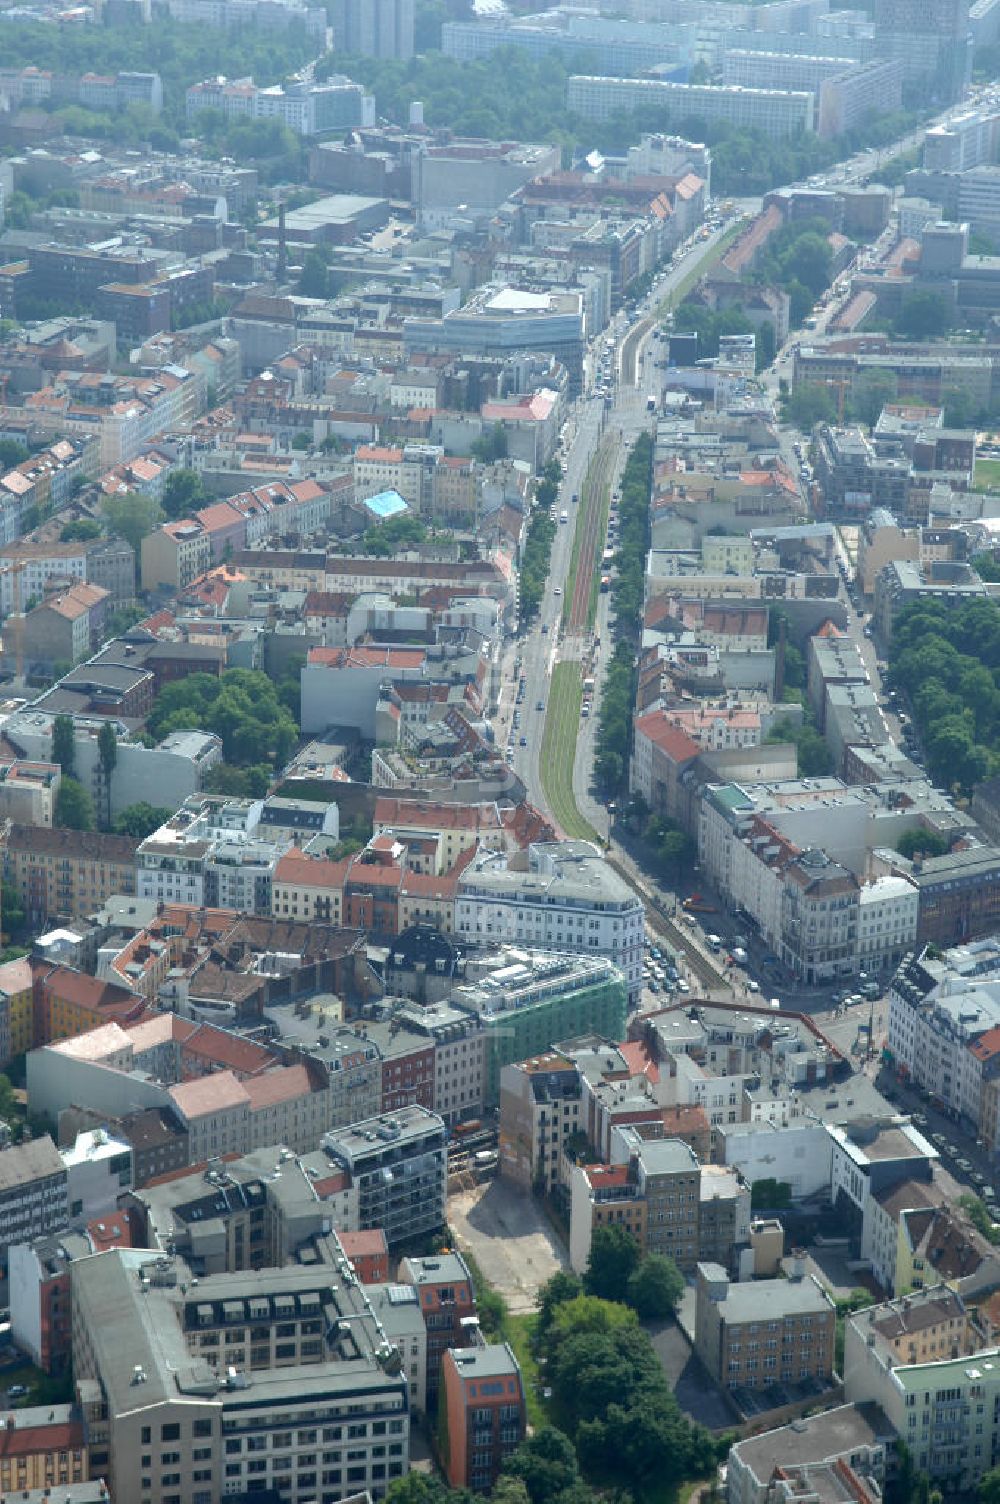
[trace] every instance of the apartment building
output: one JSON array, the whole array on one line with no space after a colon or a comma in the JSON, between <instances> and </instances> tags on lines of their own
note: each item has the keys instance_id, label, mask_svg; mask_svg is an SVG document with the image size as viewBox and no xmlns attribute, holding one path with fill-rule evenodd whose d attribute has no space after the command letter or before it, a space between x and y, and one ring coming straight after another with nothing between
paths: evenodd
<instances>
[{"instance_id":1,"label":"apartment building","mask_svg":"<svg viewBox=\"0 0 1000 1504\"><path fill-rule=\"evenodd\" d=\"M527 1192L542 1189L550 1195L561 1181L561 1158L565 1145L583 1126L583 1088L580 1073L574 1061L566 1055L551 1052L503 1066L500 1073L500 1115L499 1156L500 1172Z\"/></svg>"},{"instance_id":2,"label":"apartment building","mask_svg":"<svg viewBox=\"0 0 1000 1504\"><path fill-rule=\"evenodd\" d=\"M230 909L237 913L266 914L272 913L274 880L281 856L292 845L292 837L279 826L263 826L264 801L200 795L189 798L173 816L137 846L135 857L137 895L160 902Z\"/></svg>"},{"instance_id":3,"label":"apartment building","mask_svg":"<svg viewBox=\"0 0 1000 1504\"><path fill-rule=\"evenodd\" d=\"M0 1264L6 1273L9 1249L12 1245L67 1228L69 1217L67 1168L51 1137L44 1135L0 1152Z\"/></svg>"},{"instance_id":4,"label":"apartment building","mask_svg":"<svg viewBox=\"0 0 1000 1504\"><path fill-rule=\"evenodd\" d=\"M695 116L759 129L768 135L779 139L814 133L815 110L811 91L685 84L655 80L572 75L567 82L567 104L570 111L591 120L605 120L615 115L643 109L657 111L664 123Z\"/></svg>"},{"instance_id":5,"label":"apartment building","mask_svg":"<svg viewBox=\"0 0 1000 1504\"><path fill-rule=\"evenodd\" d=\"M526 1432L526 1408L520 1367L510 1345L505 1343L446 1349L442 1363L443 1412L446 1417L443 1463L449 1486L487 1493L495 1485L504 1461L523 1440Z\"/></svg>"},{"instance_id":6,"label":"apartment building","mask_svg":"<svg viewBox=\"0 0 1000 1504\"><path fill-rule=\"evenodd\" d=\"M436 1412L444 1354L448 1349L462 1347L472 1333L476 1320L476 1303L471 1274L460 1252L454 1251L430 1257L407 1256L399 1263L399 1279L415 1289L426 1334L426 1362L425 1389L428 1415Z\"/></svg>"},{"instance_id":7,"label":"apartment building","mask_svg":"<svg viewBox=\"0 0 1000 1504\"><path fill-rule=\"evenodd\" d=\"M73 1364L91 1437L91 1467L107 1476L116 1504L166 1504L171 1497L207 1504L227 1494L278 1488L291 1504L303 1504L325 1491L335 1498L367 1490L377 1499L409 1466L408 1383L391 1346L382 1336L363 1287L328 1265L217 1275L192 1283L183 1261L142 1251L116 1249L71 1266Z\"/></svg>"},{"instance_id":8,"label":"apartment building","mask_svg":"<svg viewBox=\"0 0 1000 1504\"><path fill-rule=\"evenodd\" d=\"M0 965L0 1063L5 1064L11 1059L29 1050L33 1041L33 976L30 962L26 956Z\"/></svg>"},{"instance_id":9,"label":"apartment building","mask_svg":"<svg viewBox=\"0 0 1000 1504\"><path fill-rule=\"evenodd\" d=\"M79 1410L68 1404L27 1407L6 1412L0 1434L0 1491L6 1498L23 1497L30 1490L45 1490L50 1497L68 1486L88 1481L88 1451Z\"/></svg>"},{"instance_id":10,"label":"apartment building","mask_svg":"<svg viewBox=\"0 0 1000 1504\"><path fill-rule=\"evenodd\" d=\"M994 1153L1000 1144L997 1134L997 1094L998 1060L996 1048L1000 1026L1000 948L994 940L983 940L956 947L939 958L925 952L908 959L893 977L889 992L888 1046L898 1070L975 1128Z\"/></svg>"},{"instance_id":11,"label":"apartment building","mask_svg":"<svg viewBox=\"0 0 1000 1504\"><path fill-rule=\"evenodd\" d=\"M603 1225L625 1225L644 1252L666 1254L685 1272L693 1269L698 1260L700 1169L690 1145L679 1139L642 1139L635 1129L623 1128L613 1138L613 1163L609 1165L575 1165L570 1178L570 1263L580 1273L586 1268L594 1230Z\"/></svg>"},{"instance_id":12,"label":"apartment building","mask_svg":"<svg viewBox=\"0 0 1000 1504\"><path fill-rule=\"evenodd\" d=\"M501 942L532 945L537 948L607 956L625 976L629 1002L636 1002L640 993L644 915L643 904L587 841L530 844L526 870L514 870L502 853L479 852L459 878L455 910L456 935L477 945Z\"/></svg>"},{"instance_id":13,"label":"apartment building","mask_svg":"<svg viewBox=\"0 0 1000 1504\"><path fill-rule=\"evenodd\" d=\"M1000 1425L1000 1353L970 1319L962 1299L936 1286L854 1314L846 1318L843 1371L845 1398L854 1403L874 1402L879 1405L912 1456L914 1464L934 1480L953 1480L956 1486L969 1487L993 1465Z\"/></svg>"},{"instance_id":14,"label":"apartment building","mask_svg":"<svg viewBox=\"0 0 1000 1504\"><path fill-rule=\"evenodd\" d=\"M775 1383L791 1384L809 1380L833 1384L836 1308L819 1281L792 1268L788 1278L732 1283L721 1266L702 1263L697 1267L695 1349L711 1375L724 1388L760 1389Z\"/></svg>"},{"instance_id":15,"label":"apartment building","mask_svg":"<svg viewBox=\"0 0 1000 1504\"><path fill-rule=\"evenodd\" d=\"M16 889L24 908L27 923L35 930L43 929L49 921L85 917L103 906L113 894L131 894L136 892L136 842L127 836L9 823L2 835L4 876Z\"/></svg>"}]
</instances>

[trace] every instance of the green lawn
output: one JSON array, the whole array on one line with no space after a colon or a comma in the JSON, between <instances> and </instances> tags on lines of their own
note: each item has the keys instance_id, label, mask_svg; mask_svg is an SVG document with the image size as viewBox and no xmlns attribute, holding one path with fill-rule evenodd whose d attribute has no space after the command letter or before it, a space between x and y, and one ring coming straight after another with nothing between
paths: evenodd
<instances>
[{"instance_id":1,"label":"green lawn","mask_svg":"<svg viewBox=\"0 0 1000 1504\"><path fill-rule=\"evenodd\" d=\"M994 459L977 459L975 465L975 477L974 490L979 491L991 491L1000 489L1000 460Z\"/></svg>"},{"instance_id":2,"label":"green lawn","mask_svg":"<svg viewBox=\"0 0 1000 1504\"><path fill-rule=\"evenodd\" d=\"M573 773L582 702L582 672L580 662L568 661L555 665L550 688L541 750L540 767L544 790L555 819L568 838L589 840L601 845L601 839L591 825L580 815L573 793Z\"/></svg>"},{"instance_id":3,"label":"green lawn","mask_svg":"<svg viewBox=\"0 0 1000 1504\"><path fill-rule=\"evenodd\" d=\"M537 1313L521 1315L506 1314L501 1333L509 1343L520 1365L524 1384L528 1422L535 1430L549 1423L548 1417L541 1391L538 1367L532 1348L532 1339L537 1320Z\"/></svg>"}]
</instances>

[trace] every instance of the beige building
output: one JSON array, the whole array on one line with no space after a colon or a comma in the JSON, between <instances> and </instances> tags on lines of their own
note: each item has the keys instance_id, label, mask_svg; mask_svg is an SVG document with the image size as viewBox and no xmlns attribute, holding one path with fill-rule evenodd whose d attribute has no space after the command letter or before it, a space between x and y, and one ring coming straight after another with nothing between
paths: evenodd
<instances>
[{"instance_id":1,"label":"beige building","mask_svg":"<svg viewBox=\"0 0 1000 1504\"><path fill-rule=\"evenodd\" d=\"M136 842L127 836L16 824L8 824L1 837L5 878L15 886L23 904L27 922L37 928L54 919L88 916L102 907L113 894L134 894L136 890Z\"/></svg>"},{"instance_id":2,"label":"beige building","mask_svg":"<svg viewBox=\"0 0 1000 1504\"><path fill-rule=\"evenodd\" d=\"M212 545L210 533L197 519L184 519L180 521L166 523L146 536L141 543L141 578L143 587L146 591L161 588L172 591L186 589L192 581L209 568L212 562Z\"/></svg>"},{"instance_id":3,"label":"beige building","mask_svg":"<svg viewBox=\"0 0 1000 1504\"><path fill-rule=\"evenodd\" d=\"M920 534L917 528L902 528L892 514L883 508L875 508L862 522L858 535L857 572L863 594L868 597L874 597L875 582L881 570L888 564L898 560L918 561L920 557Z\"/></svg>"},{"instance_id":4,"label":"beige building","mask_svg":"<svg viewBox=\"0 0 1000 1504\"><path fill-rule=\"evenodd\" d=\"M8 1410L0 1427L0 1495L6 1500L18 1499L29 1490L45 1490L46 1496L61 1497L64 1487L89 1479L88 1452L79 1415L70 1404L47 1405Z\"/></svg>"},{"instance_id":5,"label":"beige building","mask_svg":"<svg viewBox=\"0 0 1000 1504\"><path fill-rule=\"evenodd\" d=\"M307 856L296 850L287 852L277 863L272 883L272 916L306 921L322 921L336 926L341 924L343 888L348 869L347 860L336 862Z\"/></svg>"},{"instance_id":6,"label":"beige building","mask_svg":"<svg viewBox=\"0 0 1000 1504\"><path fill-rule=\"evenodd\" d=\"M563 1149L568 1139L584 1127L582 1082L575 1063L563 1055L549 1053L503 1067L500 1074L500 1110L499 1159L501 1174L526 1190L542 1189L550 1194L562 1180Z\"/></svg>"},{"instance_id":7,"label":"beige building","mask_svg":"<svg viewBox=\"0 0 1000 1504\"><path fill-rule=\"evenodd\" d=\"M193 1279L183 1260L139 1250L116 1249L72 1264L72 1363L90 1440L92 1469L106 1475L115 1504L215 1504L227 1494L279 1490L288 1504L305 1504L326 1492L336 1499L367 1491L376 1499L410 1466L407 1377L390 1361L363 1286L346 1280L333 1261Z\"/></svg>"},{"instance_id":8,"label":"beige building","mask_svg":"<svg viewBox=\"0 0 1000 1504\"><path fill-rule=\"evenodd\" d=\"M313 1150L330 1123L326 1071L304 1058L301 1064L281 1066L241 1080L234 1072L225 1069L169 1087L169 1096L189 1135L190 1159L193 1164L231 1152L241 1153L272 1144L283 1144L297 1154Z\"/></svg>"},{"instance_id":9,"label":"beige building","mask_svg":"<svg viewBox=\"0 0 1000 1504\"><path fill-rule=\"evenodd\" d=\"M56 799L62 776L59 764L19 759L9 764L0 764L0 820L8 819L24 826L52 826Z\"/></svg>"}]
</instances>

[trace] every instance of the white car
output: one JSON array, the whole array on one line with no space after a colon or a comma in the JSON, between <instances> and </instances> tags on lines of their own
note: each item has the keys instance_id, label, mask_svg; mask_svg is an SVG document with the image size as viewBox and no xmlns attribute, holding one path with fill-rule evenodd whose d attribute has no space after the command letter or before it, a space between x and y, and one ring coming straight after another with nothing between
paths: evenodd
<instances>
[{"instance_id":1,"label":"white car","mask_svg":"<svg viewBox=\"0 0 1000 1504\"><path fill-rule=\"evenodd\" d=\"M677 990L682 993L686 993L690 992L690 984L683 978L679 978L676 983Z\"/></svg>"}]
</instances>

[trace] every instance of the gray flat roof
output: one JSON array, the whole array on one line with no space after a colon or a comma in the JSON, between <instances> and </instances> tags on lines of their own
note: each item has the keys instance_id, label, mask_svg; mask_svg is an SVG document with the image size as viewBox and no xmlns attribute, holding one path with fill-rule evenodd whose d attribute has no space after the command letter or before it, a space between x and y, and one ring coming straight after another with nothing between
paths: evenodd
<instances>
[{"instance_id":1,"label":"gray flat roof","mask_svg":"<svg viewBox=\"0 0 1000 1504\"><path fill-rule=\"evenodd\" d=\"M871 1402L841 1406L747 1438L734 1444L733 1451L761 1482L771 1479L777 1461L784 1467L827 1462L861 1447L889 1443L895 1436L894 1429L880 1408Z\"/></svg>"}]
</instances>

